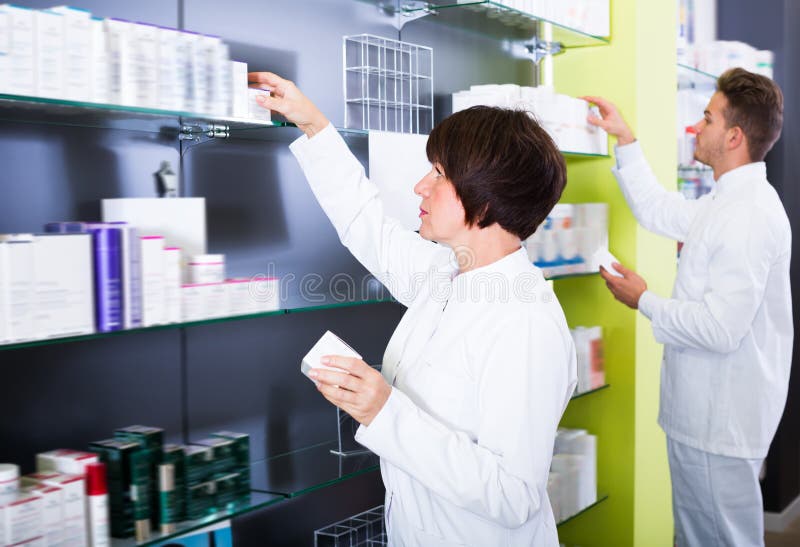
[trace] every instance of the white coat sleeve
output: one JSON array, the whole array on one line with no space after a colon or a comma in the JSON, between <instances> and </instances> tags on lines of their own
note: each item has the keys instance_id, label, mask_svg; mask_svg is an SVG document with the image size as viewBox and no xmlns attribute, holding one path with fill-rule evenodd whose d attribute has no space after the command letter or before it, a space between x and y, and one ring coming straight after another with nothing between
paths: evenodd
<instances>
[{"instance_id":1,"label":"white coat sleeve","mask_svg":"<svg viewBox=\"0 0 800 547\"><path fill-rule=\"evenodd\" d=\"M325 129L310 139L304 135L291 144L290 148L300 165L318 202L333 224L341 241L361 263L388 288L397 301L407 306L412 302L425 273L437 257L449 252L446 248L423 239L417 233L404 229L399 222L385 216L378 188L367 179L362 165L354 156L333 126L329 124Z\"/></svg>"},{"instance_id":2,"label":"white coat sleeve","mask_svg":"<svg viewBox=\"0 0 800 547\"><path fill-rule=\"evenodd\" d=\"M715 225L708 236L709 246L708 279L712 281L706 289L701 302L661 298L648 290L639 299L639 310L650 319L656 340L660 343L727 354L735 350L750 329L763 298L770 269L776 258L776 247L769 223L758 211L750 211L745 206L726 212L726 218Z\"/></svg>"},{"instance_id":3,"label":"white coat sleeve","mask_svg":"<svg viewBox=\"0 0 800 547\"><path fill-rule=\"evenodd\" d=\"M361 426L357 431L356 440L392 464L412 476L430 490L456 505L507 528L518 527L536 516L543 503L557 426L569 397L570 382L569 367L574 367L574 349L550 318L534 322L517 319L503 322L485 354L490 360L478 384L480 424L476 443L464 432L452 430L415 405L409 397L395 387L384 406L368 427Z\"/></svg>"},{"instance_id":4,"label":"white coat sleeve","mask_svg":"<svg viewBox=\"0 0 800 547\"><path fill-rule=\"evenodd\" d=\"M612 170L627 202L637 221L646 229L657 234L679 241L684 241L693 220L707 198L707 195L697 200L688 200L678 192L669 192L659 184L645 158L638 142L616 147L616 152L618 167Z\"/></svg>"}]
</instances>

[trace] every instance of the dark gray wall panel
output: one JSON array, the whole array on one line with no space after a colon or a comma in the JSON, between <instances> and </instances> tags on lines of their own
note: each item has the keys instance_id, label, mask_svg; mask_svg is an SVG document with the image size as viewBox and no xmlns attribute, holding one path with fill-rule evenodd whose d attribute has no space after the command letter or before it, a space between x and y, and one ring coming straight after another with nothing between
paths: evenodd
<instances>
[{"instance_id":1,"label":"dark gray wall panel","mask_svg":"<svg viewBox=\"0 0 800 547\"><path fill-rule=\"evenodd\" d=\"M3 382L0 410L0 461L20 463L24 472L32 472L35 453L56 448L85 448L89 442L110 437L115 428L136 424L158 425L165 428L169 442L181 442L181 424L182 416L179 330L169 330L58 345L52 345L0 352L0 361L9 380Z\"/></svg>"},{"instance_id":2,"label":"dark gray wall panel","mask_svg":"<svg viewBox=\"0 0 800 547\"><path fill-rule=\"evenodd\" d=\"M230 274L240 276L262 274L277 275L283 277L287 306L295 306L304 302L299 296L301 281L309 275L322 276L326 288L337 274L346 274L360 288L367 273L341 244L332 226L317 203L296 161L287 148L295 134L295 130L275 130L277 142L262 142L233 139L223 143L210 142L189 150L184 157L185 172L189 194L206 197L210 252L225 252ZM353 146L361 160L367 164L365 141Z\"/></svg>"},{"instance_id":3,"label":"dark gray wall panel","mask_svg":"<svg viewBox=\"0 0 800 547\"><path fill-rule=\"evenodd\" d=\"M3 190L3 196L0 200L0 232L41 232L45 222L67 220L100 221L100 200L104 198L127 197L156 197L153 173L159 168L160 161L167 160L177 167L179 159L175 141L166 139L157 133L38 125L12 122L0 124L0 186Z\"/></svg>"},{"instance_id":4,"label":"dark gray wall panel","mask_svg":"<svg viewBox=\"0 0 800 547\"><path fill-rule=\"evenodd\" d=\"M264 510L250 513L235 520L232 527L233 543L236 547L314 547L314 531L364 511L383 504L385 493L379 471L374 471L357 477L343 483L273 505Z\"/></svg>"},{"instance_id":5,"label":"dark gray wall panel","mask_svg":"<svg viewBox=\"0 0 800 547\"><path fill-rule=\"evenodd\" d=\"M796 292L800 278L796 260L800 253L800 242L797 235L800 224L800 197L795 180L800 168L800 156L796 153L800 148L800 114L795 98L800 88L800 38L795 28L800 18L800 6L795 0L771 0L764 2L752 3L741 0L720 0L718 8L718 34L720 39L745 41L761 49L769 49L775 52L775 80L782 87L785 99L783 134L766 158L769 180L780 194L794 231L791 280ZM800 345L795 334L792 372L787 403L777 432L766 460L766 475L762 487L765 510L780 513L800 495L800 376L798 366L800 354ZM795 322L800 316L800 304L796 298L792 305Z\"/></svg>"}]
</instances>

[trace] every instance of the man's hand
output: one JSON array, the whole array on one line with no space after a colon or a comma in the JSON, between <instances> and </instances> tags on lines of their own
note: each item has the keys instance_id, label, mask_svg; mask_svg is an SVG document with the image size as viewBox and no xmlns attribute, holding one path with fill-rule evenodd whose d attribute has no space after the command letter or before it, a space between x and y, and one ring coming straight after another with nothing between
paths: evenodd
<instances>
[{"instance_id":1,"label":"man's hand","mask_svg":"<svg viewBox=\"0 0 800 547\"><path fill-rule=\"evenodd\" d=\"M271 91L271 97L260 96L256 98L257 102L264 107L277 112L304 131L309 138L321 131L329 124L328 120L314 104L298 89L294 83L269 72L250 72L247 77L252 87L264 87Z\"/></svg>"},{"instance_id":2,"label":"man's hand","mask_svg":"<svg viewBox=\"0 0 800 547\"><path fill-rule=\"evenodd\" d=\"M599 107L602 119L590 114L588 118L588 122L603 129L609 134L616 137L620 146L632 143L636 140L632 131L614 104L607 100L601 97L591 96L583 96L582 99L595 104Z\"/></svg>"},{"instance_id":3,"label":"man's hand","mask_svg":"<svg viewBox=\"0 0 800 547\"><path fill-rule=\"evenodd\" d=\"M317 388L327 400L347 413L361 424L368 426L383 407L391 393L391 387L379 372L360 359L341 356L326 356L322 358L322 364L341 369L347 372L339 372L322 369L312 369L308 375L317 382Z\"/></svg>"},{"instance_id":4,"label":"man's hand","mask_svg":"<svg viewBox=\"0 0 800 547\"><path fill-rule=\"evenodd\" d=\"M606 282L607 286L616 299L629 307L633 309L638 309L638 303L641 296L647 289L647 285L644 279L635 272L624 267L618 263L611 264L615 270L624 276L621 278L613 275L607 271L601 266L600 270L600 274Z\"/></svg>"}]
</instances>

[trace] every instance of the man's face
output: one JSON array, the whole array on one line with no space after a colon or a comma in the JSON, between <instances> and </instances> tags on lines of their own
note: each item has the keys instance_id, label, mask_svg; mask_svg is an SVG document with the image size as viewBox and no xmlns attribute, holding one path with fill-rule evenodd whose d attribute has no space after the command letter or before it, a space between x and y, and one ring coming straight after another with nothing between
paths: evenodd
<instances>
[{"instance_id":1,"label":"man's face","mask_svg":"<svg viewBox=\"0 0 800 547\"><path fill-rule=\"evenodd\" d=\"M712 97L705 110L703 119L696 123L694 127L697 132L694 156L696 160L713 167L724 157L726 150L725 144L728 131L726 122L723 113L728 104L726 97L721 92L716 92Z\"/></svg>"}]
</instances>

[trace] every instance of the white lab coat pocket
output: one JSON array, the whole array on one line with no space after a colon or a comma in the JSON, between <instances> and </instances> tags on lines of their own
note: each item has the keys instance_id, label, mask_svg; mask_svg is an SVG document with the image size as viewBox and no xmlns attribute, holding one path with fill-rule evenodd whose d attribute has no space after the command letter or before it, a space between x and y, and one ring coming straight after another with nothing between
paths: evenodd
<instances>
[{"instance_id":1,"label":"white lab coat pocket","mask_svg":"<svg viewBox=\"0 0 800 547\"><path fill-rule=\"evenodd\" d=\"M409 380L418 396L415 401L425 409L428 413L454 429L463 429L467 427L469 401L474 399L474 382L461 371L452 366L444 360L434 360L426 359L416 368L413 380Z\"/></svg>"}]
</instances>

